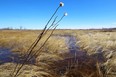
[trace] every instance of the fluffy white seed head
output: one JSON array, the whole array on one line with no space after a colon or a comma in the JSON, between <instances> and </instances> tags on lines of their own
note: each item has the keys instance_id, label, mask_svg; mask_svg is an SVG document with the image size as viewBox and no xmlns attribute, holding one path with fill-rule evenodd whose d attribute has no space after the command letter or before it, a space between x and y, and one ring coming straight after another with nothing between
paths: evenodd
<instances>
[{"instance_id":1,"label":"fluffy white seed head","mask_svg":"<svg viewBox=\"0 0 116 77\"><path fill-rule=\"evenodd\" d=\"M69 13L64 13L64 16L67 16L68 14Z\"/></svg>"},{"instance_id":2,"label":"fluffy white seed head","mask_svg":"<svg viewBox=\"0 0 116 77\"><path fill-rule=\"evenodd\" d=\"M63 7L64 5L64 3L62 2L60 2L60 6Z\"/></svg>"}]
</instances>

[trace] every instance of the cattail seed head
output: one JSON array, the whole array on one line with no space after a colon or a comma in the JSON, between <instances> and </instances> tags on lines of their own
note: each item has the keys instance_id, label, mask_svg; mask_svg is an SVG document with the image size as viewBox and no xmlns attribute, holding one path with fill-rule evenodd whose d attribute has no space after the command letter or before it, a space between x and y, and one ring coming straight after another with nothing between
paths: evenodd
<instances>
[{"instance_id":1,"label":"cattail seed head","mask_svg":"<svg viewBox=\"0 0 116 77\"><path fill-rule=\"evenodd\" d=\"M67 16L68 14L69 13L64 13L64 16Z\"/></svg>"},{"instance_id":2,"label":"cattail seed head","mask_svg":"<svg viewBox=\"0 0 116 77\"><path fill-rule=\"evenodd\" d=\"M63 7L64 5L64 3L62 2L60 2L60 7Z\"/></svg>"}]
</instances>

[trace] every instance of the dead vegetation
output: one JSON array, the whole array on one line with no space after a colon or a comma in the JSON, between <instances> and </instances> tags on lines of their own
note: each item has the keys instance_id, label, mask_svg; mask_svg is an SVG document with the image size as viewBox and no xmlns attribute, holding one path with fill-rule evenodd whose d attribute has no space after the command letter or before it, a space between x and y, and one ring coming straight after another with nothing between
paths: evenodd
<instances>
[{"instance_id":1,"label":"dead vegetation","mask_svg":"<svg viewBox=\"0 0 116 77\"><path fill-rule=\"evenodd\" d=\"M116 33L115 31L87 30L55 30L58 25L58 24L63 18L63 17L67 15L67 13L65 13L56 23L57 16L55 17L50 26L48 26L50 22L57 12L59 8L63 6L64 4L63 5L62 1L56 10L48 21L43 30L0 30L0 48L9 48L12 53L16 53L17 52L23 58L22 62L16 62L12 61L0 64L0 77L115 77L116 75L116 46ZM34 63L29 63L30 59L34 59ZM66 41L68 38L68 44L67 41Z\"/></svg>"},{"instance_id":2,"label":"dead vegetation","mask_svg":"<svg viewBox=\"0 0 116 77\"><path fill-rule=\"evenodd\" d=\"M115 32L107 32L109 33L103 32L86 31L80 30L75 30L71 31L67 30L57 30L53 33L61 35L60 34L61 31L64 32L62 35L68 35L69 33L76 37L78 41L77 42L77 46L80 46L80 51L81 51L87 54L80 57L81 56L77 56L71 57L73 56L68 56L69 51L67 51L68 49L67 45L65 43L65 38L61 37L63 38L53 36L47 41L46 45L42 48L42 52L39 57L36 58L36 61L34 65L28 64L26 64L26 68L25 67L21 70L25 71L18 77L34 77L32 76L39 77L79 77L77 76L84 77L115 77L115 55ZM8 33L13 32L14 32L14 35L9 35L9 40L6 36L6 40L7 38L11 43L13 42L12 37L17 37L17 35L21 35L19 37L21 38L22 34L24 36L25 40L21 41L20 46L24 46L25 48L25 43L30 43L27 41L31 40L32 41L38 35L35 35L41 31L20 31L22 32L16 31L12 31L12 30L10 31L2 31L0 35L3 36L2 34L4 34L4 39L5 37L5 35L8 35ZM16 64L17 63L6 63L2 65L0 65L1 70L5 70L0 72L1 77L7 77L7 74L5 74L5 71L12 71L12 70ZM6 45L7 46L3 46L4 47L8 47L9 49L11 45L14 45L14 49L17 46L19 46L17 42L18 40L13 43L15 44L7 45L9 43L10 42L6 42L5 38L4 41L0 41L0 43L6 43L6 44L1 44L1 47L2 47L2 45ZM20 49L18 49L19 52L24 53L24 51L20 51ZM112 42L112 44L107 43L108 41ZM45 40L44 39L40 41L42 42L41 43ZM13 47L11 47L11 50L13 50ZM32 36L36 36L32 38L31 38ZM28 70L24 70L24 68L27 69ZM47 36L43 37L46 38ZM40 45L36 46L39 47ZM32 35L29 34L33 33L32 34ZM91 34L91 35L89 34L90 32ZM9 67L10 65L11 67L11 68ZM8 76L10 74L9 72ZM11 51L14 52L16 51ZM32 72L31 74L29 73ZM21 40L20 38L19 40ZM31 66L31 70L30 68ZM28 36L25 36L26 35ZM24 42L25 41L27 42ZM27 47L28 49L28 46Z\"/></svg>"}]
</instances>

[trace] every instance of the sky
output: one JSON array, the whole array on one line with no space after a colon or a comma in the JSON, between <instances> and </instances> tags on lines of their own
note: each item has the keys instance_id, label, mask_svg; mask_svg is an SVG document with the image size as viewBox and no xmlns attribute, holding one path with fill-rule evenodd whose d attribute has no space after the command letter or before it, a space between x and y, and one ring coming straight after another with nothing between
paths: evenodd
<instances>
[{"instance_id":1,"label":"sky","mask_svg":"<svg viewBox=\"0 0 116 77\"><path fill-rule=\"evenodd\" d=\"M64 4L64 6L60 8L56 14L57 17L58 15L57 21L66 11L68 14L68 16L64 17L64 18L59 24L58 29L81 29L98 28L112 28L116 27L116 0L0 0L0 28L8 28L6 27L13 28L19 28L21 27L25 29L43 29L45 25L52 15L56 9L59 5L60 2L63 2Z\"/></svg>"}]
</instances>

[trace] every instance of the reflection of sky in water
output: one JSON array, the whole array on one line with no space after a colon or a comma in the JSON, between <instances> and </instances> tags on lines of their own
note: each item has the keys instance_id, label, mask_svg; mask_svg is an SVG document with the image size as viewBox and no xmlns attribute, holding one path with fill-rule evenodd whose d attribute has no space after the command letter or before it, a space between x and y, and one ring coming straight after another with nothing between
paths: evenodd
<instances>
[{"instance_id":1,"label":"reflection of sky in water","mask_svg":"<svg viewBox=\"0 0 116 77\"><path fill-rule=\"evenodd\" d=\"M24 59L24 57L22 57L19 55L10 51L10 49L0 48L0 64L7 63L8 62L21 63L22 63L22 62ZM28 63L33 64L35 63L35 59L31 59L33 60L29 60L31 61Z\"/></svg>"},{"instance_id":2,"label":"reflection of sky in water","mask_svg":"<svg viewBox=\"0 0 116 77\"><path fill-rule=\"evenodd\" d=\"M0 65L1 63L12 62L13 60L12 56L13 57L12 51L11 53L9 49L0 48Z\"/></svg>"}]
</instances>

